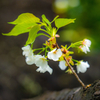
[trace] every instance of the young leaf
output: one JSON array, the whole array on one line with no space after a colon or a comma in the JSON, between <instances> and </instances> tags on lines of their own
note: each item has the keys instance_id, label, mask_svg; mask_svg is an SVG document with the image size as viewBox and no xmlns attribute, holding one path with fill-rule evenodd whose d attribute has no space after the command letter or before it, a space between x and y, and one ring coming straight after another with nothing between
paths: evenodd
<instances>
[{"instance_id":1,"label":"young leaf","mask_svg":"<svg viewBox=\"0 0 100 100\"><path fill-rule=\"evenodd\" d=\"M37 22L41 21L40 20L39 18L30 13L23 13L21 14L20 14L16 20L12 22L7 22L10 24L14 24L14 25L22 23L34 22L32 23Z\"/></svg>"},{"instance_id":2,"label":"young leaf","mask_svg":"<svg viewBox=\"0 0 100 100\"><path fill-rule=\"evenodd\" d=\"M53 23L59 16L58 14L52 21L51 23Z\"/></svg>"},{"instance_id":3,"label":"young leaf","mask_svg":"<svg viewBox=\"0 0 100 100\"><path fill-rule=\"evenodd\" d=\"M42 20L48 24L49 26L50 22L43 13L42 18Z\"/></svg>"},{"instance_id":4,"label":"young leaf","mask_svg":"<svg viewBox=\"0 0 100 100\"><path fill-rule=\"evenodd\" d=\"M10 36L17 36L24 33L29 32L32 27L38 24L34 23L30 22L32 23L21 23L15 26L14 27L9 33L2 33L3 35Z\"/></svg>"},{"instance_id":5,"label":"young leaf","mask_svg":"<svg viewBox=\"0 0 100 100\"><path fill-rule=\"evenodd\" d=\"M59 18L55 20L55 24L57 28L60 28L67 25L71 23L74 23L75 19L71 19L63 18Z\"/></svg>"},{"instance_id":6,"label":"young leaf","mask_svg":"<svg viewBox=\"0 0 100 100\"><path fill-rule=\"evenodd\" d=\"M25 45L26 45L33 43L35 41L37 34L38 30L39 32L40 26L41 25L37 25L35 26L30 30L28 38Z\"/></svg>"}]
</instances>

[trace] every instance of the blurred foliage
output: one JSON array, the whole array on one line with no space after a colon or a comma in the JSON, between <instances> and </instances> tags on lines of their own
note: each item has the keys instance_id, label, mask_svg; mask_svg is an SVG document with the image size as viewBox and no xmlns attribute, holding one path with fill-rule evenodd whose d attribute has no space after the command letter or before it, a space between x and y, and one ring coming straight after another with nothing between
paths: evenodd
<instances>
[{"instance_id":1,"label":"blurred foliage","mask_svg":"<svg viewBox=\"0 0 100 100\"><path fill-rule=\"evenodd\" d=\"M53 8L55 12L55 13L60 14L61 17L74 18L76 18L75 24L71 24L66 27L61 31L60 30L61 40L65 41L76 42L78 40L82 40L80 39L86 38L90 39L92 42L92 49L94 48L99 51L100 47L99 45L100 43L100 38L99 40L100 34L100 11L99 13L100 9L100 0L55 0L54 5L53 3ZM62 4L67 5L62 7L60 7L60 3L61 5L62 6ZM57 9L60 9L59 11L58 13ZM60 12L60 11L61 10L63 11ZM66 8L66 12L65 10Z\"/></svg>"}]
</instances>

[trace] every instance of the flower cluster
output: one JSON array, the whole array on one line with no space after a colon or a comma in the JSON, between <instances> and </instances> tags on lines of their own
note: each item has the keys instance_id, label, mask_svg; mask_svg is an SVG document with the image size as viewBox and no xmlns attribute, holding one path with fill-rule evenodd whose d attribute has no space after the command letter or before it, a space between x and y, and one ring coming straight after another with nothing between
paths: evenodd
<instances>
[{"instance_id":1,"label":"flower cluster","mask_svg":"<svg viewBox=\"0 0 100 100\"><path fill-rule=\"evenodd\" d=\"M29 65L36 64L37 67L39 67L36 71L41 73L45 73L47 70L51 75L53 70L49 67L49 66L47 62L47 60L44 56L38 55L34 55L32 50L30 46L31 45L26 45L28 46L22 47L23 52L23 56L24 54L26 58L26 63Z\"/></svg>"},{"instance_id":2,"label":"flower cluster","mask_svg":"<svg viewBox=\"0 0 100 100\"><path fill-rule=\"evenodd\" d=\"M34 55L33 51L30 46L31 45L28 45L23 47L22 46L23 54L26 58L26 63L29 65L35 64L38 68L36 71L41 73L45 73L47 70L51 75L53 71L53 69L48 65L47 58L54 61L59 61L59 67L61 70L65 70L68 66L67 62L64 60L64 57L68 60L69 64L74 65L74 63L72 59L72 56L69 55L74 53L70 51L68 51L68 49L66 47L62 46L61 50L59 47L57 50L57 47L51 47L52 50L48 52L47 53L47 57L40 55ZM76 64L77 66L76 65L77 71L77 73L81 72L82 73L86 72L87 68L88 68L91 66L87 63L89 62L79 61L73 60L77 62ZM82 40L84 41L79 42L79 46L80 44L79 49L80 49L84 52L87 53L88 50L88 52L90 51L89 48L91 44L91 41L87 39ZM67 72L70 70L71 73L71 70L68 68ZM52 45L52 41L51 44L49 45Z\"/></svg>"}]
</instances>

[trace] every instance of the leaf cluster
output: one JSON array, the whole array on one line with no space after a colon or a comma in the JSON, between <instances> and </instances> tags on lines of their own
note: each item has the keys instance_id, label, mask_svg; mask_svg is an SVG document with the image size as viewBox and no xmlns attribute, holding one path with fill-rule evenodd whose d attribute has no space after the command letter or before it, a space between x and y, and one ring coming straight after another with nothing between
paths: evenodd
<instances>
[{"instance_id":1,"label":"leaf cluster","mask_svg":"<svg viewBox=\"0 0 100 100\"><path fill-rule=\"evenodd\" d=\"M3 35L8 36L17 36L21 34L29 32L28 38L25 44L25 46L29 44L33 44L36 38L37 37L43 35L50 38L51 37L55 36L57 31L58 31L58 29L65 26L66 25L71 24L69 23L74 23L75 19L59 18L58 17L60 16L57 16L50 22L43 13L42 17L42 21L41 23L40 18L37 17L31 13L23 13L19 15L17 19L11 22L9 22L7 23L15 25L12 30L8 33L2 33ZM51 25L54 21L56 28L52 27ZM44 32L42 33L39 33L39 32L40 30ZM42 27L42 26L45 28L44 30ZM48 34L43 33L46 32Z\"/></svg>"}]
</instances>

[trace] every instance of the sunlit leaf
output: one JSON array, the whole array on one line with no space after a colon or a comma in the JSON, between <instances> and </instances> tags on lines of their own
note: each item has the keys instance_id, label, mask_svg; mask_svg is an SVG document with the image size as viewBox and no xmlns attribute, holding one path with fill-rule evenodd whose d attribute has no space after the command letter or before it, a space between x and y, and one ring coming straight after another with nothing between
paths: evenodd
<instances>
[{"instance_id":1,"label":"sunlit leaf","mask_svg":"<svg viewBox=\"0 0 100 100\"><path fill-rule=\"evenodd\" d=\"M10 36L17 36L24 33L29 32L32 27L38 24L34 23L21 23L15 26L14 27L9 33L2 33L3 35Z\"/></svg>"},{"instance_id":2,"label":"sunlit leaf","mask_svg":"<svg viewBox=\"0 0 100 100\"><path fill-rule=\"evenodd\" d=\"M57 28L60 28L67 25L71 23L74 23L75 19L71 19L63 18L59 18L55 20L55 24Z\"/></svg>"},{"instance_id":3,"label":"sunlit leaf","mask_svg":"<svg viewBox=\"0 0 100 100\"><path fill-rule=\"evenodd\" d=\"M25 45L26 45L33 43L35 41L37 34L38 30L39 32L40 26L41 25L37 25L35 26L30 30L28 38Z\"/></svg>"},{"instance_id":4,"label":"sunlit leaf","mask_svg":"<svg viewBox=\"0 0 100 100\"><path fill-rule=\"evenodd\" d=\"M50 22L43 13L42 18L42 20L48 24L49 26Z\"/></svg>"},{"instance_id":5,"label":"sunlit leaf","mask_svg":"<svg viewBox=\"0 0 100 100\"><path fill-rule=\"evenodd\" d=\"M22 14L18 16L18 18L14 21L13 22L9 22L10 24L14 24L15 25L13 29L8 33L2 33L3 35L10 36L16 36L30 31L31 28L36 25L36 23L40 21L40 19L32 14L30 13L22 13Z\"/></svg>"},{"instance_id":6,"label":"sunlit leaf","mask_svg":"<svg viewBox=\"0 0 100 100\"><path fill-rule=\"evenodd\" d=\"M12 22L7 22L10 24L14 24L14 25L22 23L29 23L27 22L33 23L31 22L35 23L33 22L39 22L41 20L39 18L30 13L23 13L21 14L20 14L16 20Z\"/></svg>"}]
</instances>

